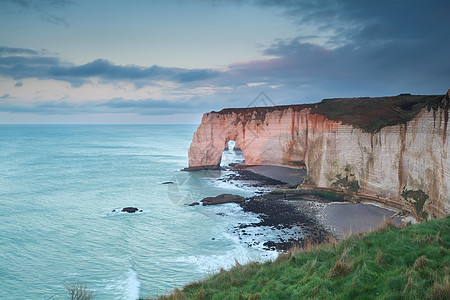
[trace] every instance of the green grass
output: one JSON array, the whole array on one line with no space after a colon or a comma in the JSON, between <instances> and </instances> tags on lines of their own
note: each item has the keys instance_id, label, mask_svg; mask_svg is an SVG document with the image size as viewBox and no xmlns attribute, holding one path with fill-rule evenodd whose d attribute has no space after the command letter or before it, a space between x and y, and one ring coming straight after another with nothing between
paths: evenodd
<instances>
[{"instance_id":1,"label":"green grass","mask_svg":"<svg viewBox=\"0 0 450 300\"><path fill-rule=\"evenodd\" d=\"M416 95L403 94L396 96L371 98L367 97L353 98L325 99L312 109L312 113L325 115L329 120L340 121L346 124L354 125L362 129L367 132L373 133L377 132L386 126L390 126L405 123L409 121L422 109L426 107L431 108L435 108L441 104L445 95L433 95L429 96L421 95Z\"/></svg>"},{"instance_id":2,"label":"green grass","mask_svg":"<svg viewBox=\"0 0 450 300\"><path fill-rule=\"evenodd\" d=\"M158 299L330 299L450 299L450 285L449 281L450 265L450 217L438 220L434 219L417 225L410 225L400 228L388 223L382 229L363 235L351 236L337 243L333 242L317 247L308 246L303 249L296 249L288 253L281 254L276 261L264 263L252 263L245 265L237 265L229 271L222 271L203 281L191 283L180 290L176 289L171 295L163 296Z\"/></svg>"}]
</instances>

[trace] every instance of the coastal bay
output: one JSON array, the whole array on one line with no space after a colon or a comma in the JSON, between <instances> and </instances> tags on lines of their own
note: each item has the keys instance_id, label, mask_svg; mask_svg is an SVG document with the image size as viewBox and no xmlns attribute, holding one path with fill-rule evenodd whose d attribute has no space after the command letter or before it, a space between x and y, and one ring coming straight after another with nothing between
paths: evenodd
<instances>
[{"instance_id":1,"label":"coastal bay","mask_svg":"<svg viewBox=\"0 0 450 300\"><path fill-rule=\"evenodd\" d=\"M240 204L244 210L260 215L261 219L260 223L247 224L244 229L250 226L268 226L273 228L288 229L297 228L297 239L290 234L286 237L278 236L279 242L269 240L265 241L266 248L271 249L285 251L293 247L301 245L305 240L317 244L327 240L331 236L339 238L355 233L362 233L374 230L382 226L388 220L400 225L405 215L398 217L399 211L393 208L386 207L360 198L357 203L347 202L342 197L339 202L319 195L299 193L297 189L290 184L297 182L299 185L303 180L305 169L279 166L262 165L264 166L233 166L233 170L238 174L232 177L250 185L272 187L272 192L249 198ZM253 177L247 171L254 173ZM277 184L274 189L274 179Z\"/></svg>"}]
</instances>

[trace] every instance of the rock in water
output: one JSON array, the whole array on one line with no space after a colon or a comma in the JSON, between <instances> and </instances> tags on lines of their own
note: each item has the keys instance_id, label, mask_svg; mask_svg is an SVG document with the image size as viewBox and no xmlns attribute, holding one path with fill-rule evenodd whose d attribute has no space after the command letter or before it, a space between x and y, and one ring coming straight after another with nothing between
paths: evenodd
<instances>
[{"instance_id":1,"label":"rock in water","mask_svg":"<svg viewBox=\"0 0 450 300\"><path fill-rule=\"evenodd\" d=\"M230 194L222 194L215 197L207 197L200 201L205 205L214 205L228 203L241 203L245 201L245 198L241 196Z\"/></svg>"},{"instance_id":2,"label":"rock in water","mask_svg":"<svg viewBox=\"0 0 450 300\"><path fill-rule=\"evenodd\" d=\"M122 209L122 212L134 213L138 211L138 208L134 207L126 207Z\"/></svg>"}]
</instances>

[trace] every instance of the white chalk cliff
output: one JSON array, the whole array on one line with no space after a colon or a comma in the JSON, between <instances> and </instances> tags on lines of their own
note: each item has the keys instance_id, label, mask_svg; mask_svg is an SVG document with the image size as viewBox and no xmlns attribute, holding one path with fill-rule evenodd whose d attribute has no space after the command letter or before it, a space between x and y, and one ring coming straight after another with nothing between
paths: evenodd
<instances>
[{"instance_id":1,"label":"white chalk cliff","mask_svg":"<svg viewBox=\"0 0 450 300\"><path fill-rule=\"evenodd\" d=\"M242 151L247 165L270 165L303 166L308 170L304 186L344 191L352 195L369 198L407 209L422 217L432 216L441 217L450 213L450 151L448 123L450 89L445 96L420 96L400 95L395 97L343 99L325 100L317 104L237 109L225 109L219 112L212 112L204 114L202 121L194 135L189 151L189 165L191 169L212 167L218 165L227 142L232 139Z\"/></svg>"}]
</instances>

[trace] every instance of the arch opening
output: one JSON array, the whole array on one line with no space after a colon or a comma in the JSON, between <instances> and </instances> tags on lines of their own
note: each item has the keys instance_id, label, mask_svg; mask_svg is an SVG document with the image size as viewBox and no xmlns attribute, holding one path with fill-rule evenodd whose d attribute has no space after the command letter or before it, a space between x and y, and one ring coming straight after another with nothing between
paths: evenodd
<instances>
[{"instance_id":1,"label":"arch opening","mask_svg":"<svg viewBox=\"0 0 450 300\"><path fill-rule=\"evenodd\" d=\"M233 164L241 164L245 162L245 159L242 151L238 146L235 141L236 140L228 140L225 144L224 150L222 154L219 166L226 168Z\"/></svg>"}]
</instances>

